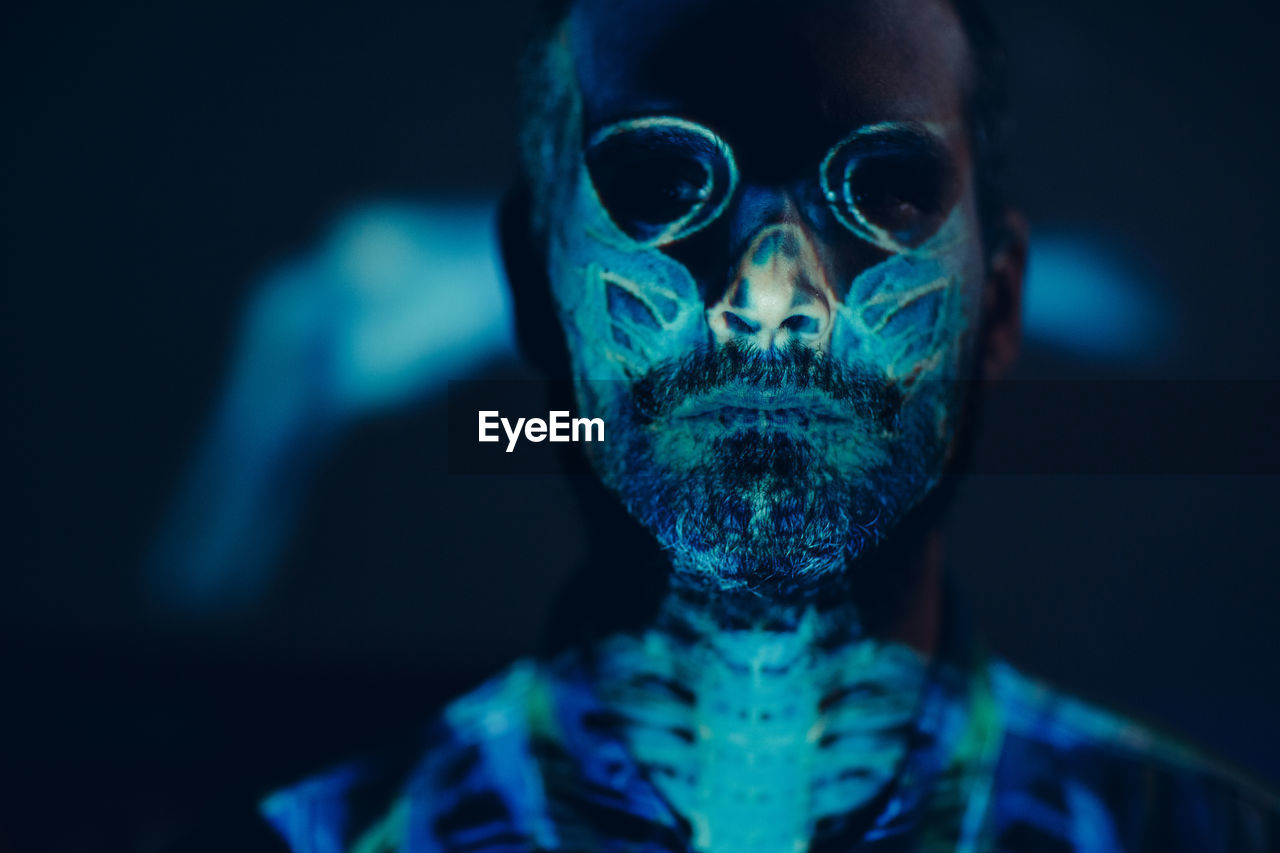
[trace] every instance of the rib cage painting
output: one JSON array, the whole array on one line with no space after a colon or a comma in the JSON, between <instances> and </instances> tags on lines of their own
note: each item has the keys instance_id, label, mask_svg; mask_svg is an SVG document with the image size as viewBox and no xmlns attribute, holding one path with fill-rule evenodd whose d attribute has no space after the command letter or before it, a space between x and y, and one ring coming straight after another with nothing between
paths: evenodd
<instances>
[{"instance_id":1,"label":"rib cage painting","mask_svg":"<svg viewBox=\"0 0 1280 853\"><path fill-rule=\"evenodd\" d=\"M1071 172L1023 154L1014 94L1025 53L1004 32L1061 46L1034 72L1042 119L1073 86L1088 91L1098 115L1181 109L1155 90L1149 104L1089 81L1090 66L1136 74L1148 10L1035 10L986 0L541 0L502 15L457 4L367 14L311 10L337 51L325 90L380 113L404 97L339 82L387 76L359 70L382 43L448 71L460 115L508 116L482 127L510 168L440 109L403 138L430 148L447 172L450 146L479 173L436 195L413 187L403 172L353 180L327 203L330 224L303 237L270 232L249 205L229 215L272 246L234 256L247 285L222 324L235 329L205 372L222 375L208 404L189 402L190 439L107 455L122 474L86 506L103 527L132 531L68 547L66 564L101 556L100 579L14 581L11 627L22 662L1 671L25 700L0 717L37 746L13 749L0 804L0 850L635 853L1264 853L1280 849L1270 521L1280 466L1275 359L1256 358L1280 308L1253 205L1266 203L1265 132L1140 135L1151 148L1117 155L1105 120L1061 132L1083 163L1091 153L1133 167L1148 156L1168 195L1137 198L1140 177L1100 169L1075 198L1040 173ZM1255 175L1261 189L1244 201L1183 164L1187 149L1244 153L1200 160L1206 174ZM1275 130L1233 94L1178 95L1244 127ZM326 161L379 174L363 144L319 140ZM142 444L183 394L134 411ZM1093 32L1130 33L1109 59L1084 59ZM477 82L481 71L511 69L509 104L474 94L501 88ZM206 106L194 111L195 152L219 148ZM1140 220L1165 237L1144 255L1125 223ZM1197 26L1151 26L1188 55ZM1224 66L1195 79L1263 85ZM265 61L244 89L271 102ZM1200 579L1177 605L1178 565ZM1067 676L1114 669L1112 688ZM190 30L181 20L148 19L157 34ZM1058 210L1083 210L1078 228L1055 223ZM21 26L54 30L39 12L22 13ZM1096 212L1088 192L1122 187ZM1147 649L1141 679L1123 655Z\"/></svg>"}]
</instances>

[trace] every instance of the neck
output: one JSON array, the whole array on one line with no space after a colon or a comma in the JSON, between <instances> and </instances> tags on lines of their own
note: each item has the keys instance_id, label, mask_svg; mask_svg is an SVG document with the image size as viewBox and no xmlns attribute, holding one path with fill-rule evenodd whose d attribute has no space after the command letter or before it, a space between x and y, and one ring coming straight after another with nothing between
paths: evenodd
<instances>
[{"instance_id":1,"label":"neck","mask_svg":"<svg viewBox=\"0 0 1280 853\"><path fill-rule=\"evenodd\" d=\"M640 633L612 637L600 645L600 695L617 713L621 733L641 766L672 807L690 823L695 847L702 851L804 850L820 820L845 816L872 802L893 779L908 749L907 741L937 637L939 614L938 545L931 535L909 555L895 554L894 565L855 566L818 588L786 596L719 592L678 570L651 626ZM865 569L890 583L854 584L848 580Z\"/></svg>"}]
</instances>

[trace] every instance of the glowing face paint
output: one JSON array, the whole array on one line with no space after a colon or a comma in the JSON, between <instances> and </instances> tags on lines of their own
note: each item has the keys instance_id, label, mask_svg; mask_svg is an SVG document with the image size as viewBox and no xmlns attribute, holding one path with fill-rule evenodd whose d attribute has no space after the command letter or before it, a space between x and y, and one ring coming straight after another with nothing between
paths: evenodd
<instances>
[{"instance_id":1,"label":"glowing face paint","mask_svg":"<svg viewBox=\"0 0 1280 853\"><path fill-rule=\"evenodd\" d=\"M668 247L702 230L735 204L740 178L729 147L708 129L678 117L645 117L603 128L587 139L590 146L612 145L628 134L686 133L712 165L691 172L687 214L662 228L624 228L612 217L593 178L575 99L568 113L548 201L550 278L571 357L583 415L604 419L624 437L593 460L606 481L684 566L733 584L759 578L760 564L772 575L807 576L841 563L887 532L938 480L955 438L957 408L953 380L968 375L981 269L972 193L963 185L932 232L916 243L874 221L850 203L850 177L859 167L858 146L876 153L901 136L942 135L933 127L886 123L859 129L815 165L825 198L846 230L841 239L866 241L882 255L839 283L829 241L796 217L763 225L730 266L737 271L718 302ZM723 351L736 334L768 352L798 344L820 355L815 371L835 366L878 386L897 403L891 417L880 421L860 412L825 411L812 397L781 404L770 397L803 370L770 377L768 365L755 364L757 378L708 401L691 391L692 411L650 420L636 413L636 386L696 354ZM802 304L793 307L779 296L763 326L731 304L739 296L763 305L762 283L782 282ZM792 460L780 468L728 464L753 457Z\"/></svg>"},{"instance_id":2,"label":"glowing face paint","mask_svg":"<svg viewBox=\"0 0 1280 853\"><path fill-rule=\"evenodd\" d=\"M641 116L585 133L577 89L566 93L544 187L549 276L565 334L583 416L604 418L617 441L589 451L600 474L681 565L717 583L733 585L821 576L881 538L938 480L954 443L960 406L953 380L969 377L982 268L975 207L966 172L952 170L944 208L926 211L934 220L895 218L897 207L865 202L878 174L867 163L923 170L945 164L947 127L911 122L884 122L857 129L814 164L810 185L822 211L810 216L804 199L745 234L722 285L694 273L679 256L682 246L715 239L712 226L737 216L751 196L794 199L794 190L752 187L739 175L731 147L709 129L680 116ZM670 188L626 207L628 181L641 189L652 180ZM688 398L646 412L646 397L681 388ZM868 259L851 265L839 257L850 242ZM818 214L840 223L834 234L813 225ZM718 383L698 381L713 372Z\"/></svg>"}]
</instances>

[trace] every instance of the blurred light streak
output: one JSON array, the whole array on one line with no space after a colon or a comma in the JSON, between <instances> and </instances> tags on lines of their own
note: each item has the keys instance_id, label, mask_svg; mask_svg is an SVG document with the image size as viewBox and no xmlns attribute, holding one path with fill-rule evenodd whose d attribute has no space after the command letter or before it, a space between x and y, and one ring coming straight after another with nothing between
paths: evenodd
<instances>
[{"instance_id":1,"label":"blurred light streak","mask_svg":"<svg viewBox=\"0 0 1280 853\"><path fill-rule=\"evenodd\" d=\"M1051 346L1077 358L1108 361L1121 366L1127 362L1145 362L1163 354L1169 347L1173 322L1171 307L1152 290L1134 260L1110 248L1103 241L1084 232L1048 231L1033 236L1024 297L1024 333L1031 344Z\"/></svg>"}]
</instances>

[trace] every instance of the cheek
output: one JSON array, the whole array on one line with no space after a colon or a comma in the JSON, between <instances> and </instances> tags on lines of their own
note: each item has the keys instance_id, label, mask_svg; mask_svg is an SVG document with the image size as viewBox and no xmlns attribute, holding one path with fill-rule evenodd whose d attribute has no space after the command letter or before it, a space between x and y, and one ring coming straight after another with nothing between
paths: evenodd
<instances>
[{"instance_id":1,"label":"cheek","mask_svg":"<svg viewBox=\"0 0 1280 853\"><path fill-rule=\"evenodd\" d=\"M875 365L892 381L954 378L961 375L972 344L981 284L981 264L973 221L964 208L959 205L936 235L918 249L892 256L855 277L843 302L836 308L830 345L833 357L847 361Z\"/></svg>"},{"instance_id":2,"label":"cheek","mask_svg":"<svg viewBox=\"0 0 1280 853\"><path fill-rule=\"evenodd\" d=\"M636 243L616 228L605 212L583 167L579 167L573 188L565 193L553 215L554 227L549 255L550 279L577 377L588 380L632 380L658 363L680 356L708 340L699 291L687 268L659 251Z\"/></svg>"}]
</instances>

